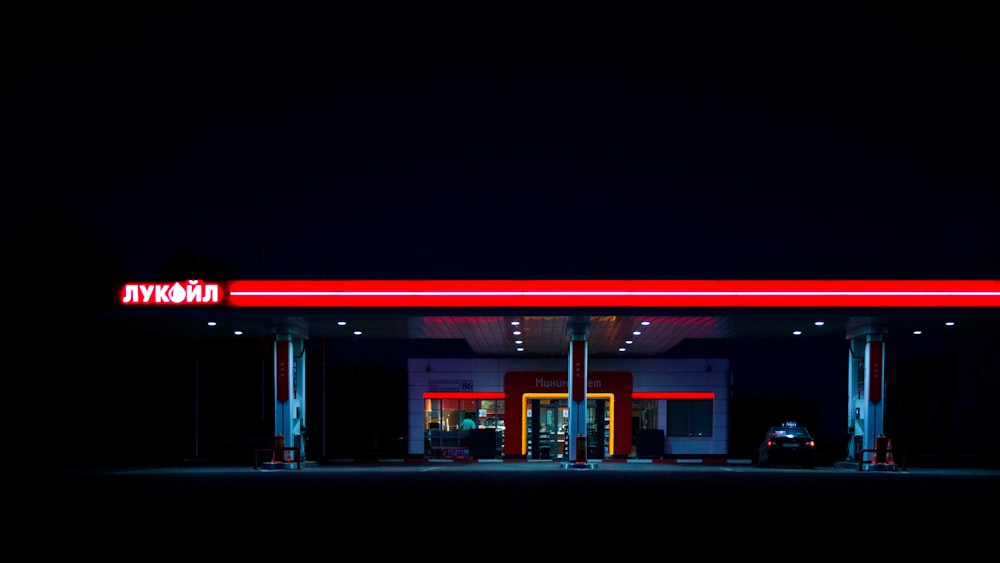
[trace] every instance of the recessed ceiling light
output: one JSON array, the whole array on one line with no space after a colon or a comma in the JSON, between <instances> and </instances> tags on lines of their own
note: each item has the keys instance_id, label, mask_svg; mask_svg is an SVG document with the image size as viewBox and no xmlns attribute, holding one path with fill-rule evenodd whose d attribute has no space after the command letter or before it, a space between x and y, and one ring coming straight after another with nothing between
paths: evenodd
<instances>
[{"instance_id":1,"label":"recessed ceiling light","mask_svg":"<svg viewBox=\"0 0 1000 563\"><path fill-rule=\"evenodd\" d=\"M826 323L823 321L815 321L814 324L816 326L822 326Z\"/></svg>"},{"instance_id":2,"label":"recessed ceiling light","mask_svg":"<svg viewBox=\"0 0 1000 563\"><path fill-rule=\"evenodd\" d=\"M515 344L519 344L517 345L523 344L523 340L522 340L518 339L520 340L515 340Z\"/></svg>"},{"instance_id":3,"label":"recessed ceiling light","mask_svg":"<svg viewBox=\"0 0 1000 563\"><path fill-rule=\"evenodd\" d=\"M918 335L922 334L922 331L920 330L914 330L913 333L914 335Z\"/></svg>"},{"instance_id":4,"label":"recessed ceiling light","mask_svg":"<svg viewBox=\"0 0 1000 563\"><path fill-rule=\"evenodd\" d=\"M218 324L214 321L208 321L207 324L209 326L215 326Z\"/></svg>"},{"instance_id":5,"label":"recessed ceiling light","mask_svg":"<svg viewBox=\"0 0 1000 563\"><path fill-rule=\"evenodd\" d=\"M794 330L792 334L797 336L802 334L802 331L800 330Z\"/></svg>"},{"instance_id":6,"label":"recessed ceiling light","mask_svg":"<svg viewBox=\"0 0 1000 563\"><path fill-rule=\"evenodd\" d=\"M234 335L239 336L243 335L243 331L239 330L235 330L237 331L234 331Z\"/></svg>"},{"instance_id":7,"label":"recessed ceiling light","mask_svg":"<svg viewBox=\"0 0 1000 563\"><path fill-rule=\"evenodd\" d=\"M524 348L522 347L518 347L516 350L519 352L523 352L524 350Z\"/></svg>"},{"instance_id":8,"label":"recessed ceiling light","mask_svg":"<svg viewBox=\"0 0 1000 563\"><path fill-rule=\"evenodd\" d=\"M641 325L646 326L650 325L650 321L646 320L642 321L641 320Z\"/></svg>"},{"instance_id":9,"label":"recessed ceiling light","mask_svg":"<svg viewBox=\"0 0 1000 563\"><path fill-rule=\"evenodd\" d=\"M511 321L511 325L514 326L518 326L520 325L520 321L514 320L515 321Z\"/></svg>"},{"instance_id":10,"label":"recessed ceiling light","mask_svg":"<svg viewBox=\"0 0 1000 563\"><path fill-rule=\"evenodd\" d=\"M626 348L622 347L617 350L620 352L625 352L626 350Z\"/></svg>"},{"instance_id":11,"label":"recessed ceiling light","mask_svg":"<svg viewBox=\"0 0 1000 563\"><path fill-rule=\"evenodd\" d=\"M357 336L358 336L362 334L362 331L360 330L356 330L352 333Z\"/></svg>"},{"instance_id":12,"label":"recessed ceiling light","mask_svg":"<svg viewBox=\"0 0 1000 563\"><path fill-rule=\"evenodd\" d=\"M631 340L627 340L626 339L625 344L629 344L629 345L633 343L635 341Z\"/></svg>"},{"instance_id":13,"label":"recessed ceiling light","mask_svg":"<svg viewBox=\"0 0 1000 563\"><path fill-rule=\"evenodd\" d=\"M944 325L949 326L954 326L955 324L956 323L952 321L948 321L944 323L946 324Z\"/></svg>"},{"instance_id":14,"label":"recessed ceiling light","mask_svg":"<svg viewBox=\"0 0 1000 563\"><path fill-rule=\"evenodd\" d=\"M521 335L522 333L522 331L518 330L516 330L511 334L516 335Z\"/></svg>"},{"instance_id":15,"label":"recessed ceiling light","mask_svg":"<svg viewBox=\"0 0 1000 563\"><path fill-rule=\"evenodd\" d=\"M633 331L632 334L637 336L641 334L641 331Z\"/></svg>"},{"instance_id":16,"label":"recessed ceiling light","mask_svg":"<svg viewBox=\"0 0 1000 563\"><path fill-rule=\"evenodd\" d=\"M338 321L337 324L339 326L344 326L348 323L345 321Z\"/></svg>"}]
</instances>

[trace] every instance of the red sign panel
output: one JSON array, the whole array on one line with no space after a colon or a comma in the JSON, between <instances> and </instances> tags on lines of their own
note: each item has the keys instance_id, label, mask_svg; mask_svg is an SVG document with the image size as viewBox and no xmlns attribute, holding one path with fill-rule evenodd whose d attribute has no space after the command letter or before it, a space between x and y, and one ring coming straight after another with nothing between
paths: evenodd
<instances>
[{"instance_id":1,"label":"red sign panel","mask_svg":"<svg viewBox=\"0 0 1000 563\"><path fill-rule=\"evenodd\" d=\"M282 402L287 401L289 397L290 352L288 342L276 342L276 400Z\"/></svg>"},{"instance_id":2,"label":"red sign panel","mask_svg":"<svg viewBox=\"0 0 1000 563\"><path fill-rule=\"evenodd\" d=\"M522 454L521 441L517 437L523 435L525 431L522 425L522 399L525 393L567 393L568 383L565 370L561 372L507 372L504 377L504 393L506 398L505 417L506 425L504 445L504 455L516 456ZM632 372L589 372L587 376L587 384L592 392L609 393L617 398L619 406L613 410L615 419L614 426L614 452L629 452L632 445L632 429L631 409L628 405L631 398L632 388Z\"/></svg>"},{"instance_id":3,"label":"red sign panel","mask_svg":"<svg viewBox=\"0 0 1000 563\"><path fill-rule=\"evenodd\" d=\"M873 341L869 343L869 377L870 385L869 396L872 403L879 403L882 395L883 349L883 343L880 341Z\"/></svg>"},{"instance_id":4,"label":"red sign panel","mask_svg":"<svg viewBox=\"0 0 1000 563\"><path fill-rule=\"evenodd\" d=\"M572 400L576 402L584 401L586 398L586 343L582 340L572 341L571 351L572 350L571 362L572 378Z\"/></svg>"},{"instance_id":5,"label":"red sign panel","mask_svg":"<svg viewBox=\"0 0 1000 563\"><path fill-rule=\"evenodd\" d=\"M120 302L124 305L215 305L222 303L224 291L219 283L207 283L200 280L188 280L184 282L164 282L142 283L134 282L125 284L122 288L120 294Z\"/></svg>"}]
</instances>

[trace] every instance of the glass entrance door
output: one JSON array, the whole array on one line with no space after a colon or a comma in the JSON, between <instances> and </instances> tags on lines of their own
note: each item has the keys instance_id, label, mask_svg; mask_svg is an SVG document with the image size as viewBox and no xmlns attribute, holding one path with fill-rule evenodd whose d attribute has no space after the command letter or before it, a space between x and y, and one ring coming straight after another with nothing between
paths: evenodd
<instances>
[{"instance_id":1,"label":"glass entrance door","mask_svg":"<svg viewBox=\"0 0 1000 563\"><path fill-rule=\"evenodd\" d=\"M567 399L532 399L530 403L528 418L528 454L531 459L562 459L568 456L567 434L569 419ZM587 430L588 458L600 459L606 456L608 452L610 422L606 399L587 399Z\"/></svg>"},{"instance_id":2,"label":"glass entrance door","mask_svg":"<svg viewBox=\"0 0 1000 563\"><path fill-rule=\"evenodd\" d=\"M573 435L568 436L569 416L568 398L566 394L531 394L525 393L522 414L522 451L531 459L553 459L568 458L571 441L575 439ZM614 431L614 400L612 394L592 394L597 396L588 397L586 410L587 446L587 457L599 459L610 455L610 448Z\"/></svg>"},{"instance_id":3,"label":"glass entrance door","mask_svg":"<svg viewBox=\"0 0 1000 563\"><path fill-rule=\"evenodd\" d=\"M588 459L602 459L607 455L610 435L610 417L605 399L587 399L587 438L588 450L587 455Z\"/></svg>"},{"instance_id":4,"label":"glass entrance door","mask_svg":"<svg viewBox=\"0 0 1000 563\"><path fill-rule=\"evenodd\" d=\"M565 428L568 422L568 411L565 399L532 399L529 404L527 435L528 447L528 454L531 459L559 459L563 454Z\"/></svg>"}]
</instances>

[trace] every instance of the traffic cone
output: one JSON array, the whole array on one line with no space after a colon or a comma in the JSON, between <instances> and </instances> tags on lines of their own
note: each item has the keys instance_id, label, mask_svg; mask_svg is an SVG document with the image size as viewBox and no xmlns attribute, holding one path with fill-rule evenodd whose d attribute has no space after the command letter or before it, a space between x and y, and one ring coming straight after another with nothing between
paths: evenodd
<instances>
[{"instance_id":1,"label":"traffic cone","mask_svg":"<svg viewBox=\"0 0 1000 563\"><path fill-rule=\"evenodd\" d=\"M891 439L889 439L887 444L886 465L894 465L893 454L893 449Z\"/></svg>"}]
</instances>

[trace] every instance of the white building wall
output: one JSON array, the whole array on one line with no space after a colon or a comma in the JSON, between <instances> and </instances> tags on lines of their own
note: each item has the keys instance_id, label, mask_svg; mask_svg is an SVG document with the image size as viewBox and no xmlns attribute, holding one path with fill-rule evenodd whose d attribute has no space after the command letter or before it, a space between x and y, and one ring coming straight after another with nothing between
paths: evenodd
<instances>
[{"instance_id":1,"label":"white building wall","mask_svg":"<svg viewBox=\"0 0 1000 563\"><path fill-rule=\"evenodd\" d=\"M678 455L723 455L727 454L730 370L728 359L589 359L589 371L626 371L632 373L634 392L714 392L714 436L702 438L665 438L664 453ZM503 392L504 374L511 371L555 371L568 370L568 358L523 359L511 358L489 359L441 359L413 358L408 360L408 454L421 455L424 451L424 405L423 394L432 388L432 383L439 387L472 382L471 392ZM659 406L659 427L666 429L666 402L661 400Z\"/></svg>"},{"instance_id":2,"label":"white building wall","mask_svg":"<svg viewBox=\"0 0 1000 563\"><path fill-rule=\"evenodd\" d=\"M713 435L709 437L667 437L666 400L660 400L658 406L658 427L665 430L664 454L673 455L724 455L728 453L728 402L730 391L730 372L728 359L653 359L636 361L640 363L633 372L633 390L644 392L714 392L713 419Z\"/></svg>"}]
</instances>

